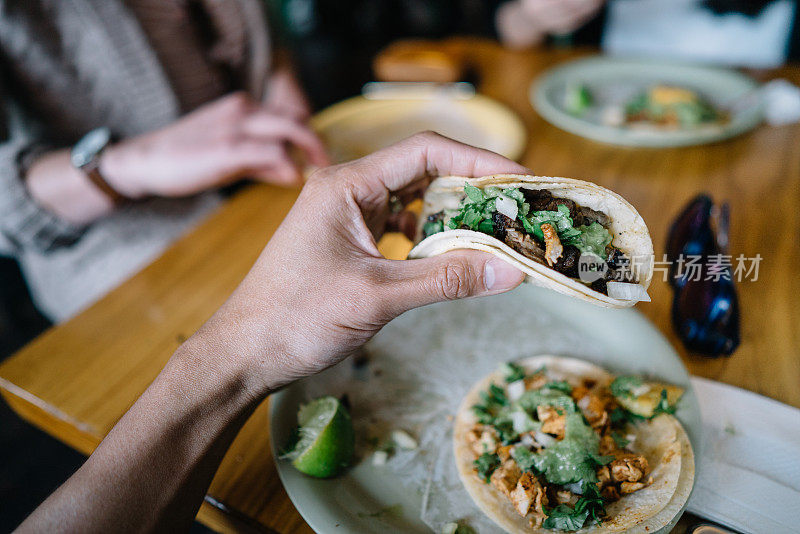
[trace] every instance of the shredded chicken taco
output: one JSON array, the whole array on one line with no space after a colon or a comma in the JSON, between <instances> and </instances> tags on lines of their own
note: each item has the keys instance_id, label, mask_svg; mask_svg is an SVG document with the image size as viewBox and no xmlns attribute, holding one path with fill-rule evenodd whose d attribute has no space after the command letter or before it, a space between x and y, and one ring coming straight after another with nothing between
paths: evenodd
<instances>
[{"instance_id":1,"label":"shredded chicken taco","mask_svg":"<svg viewBox=\"0 0 800 534\"><path fill-rule=\"evenodd\" d=\"M598 532L657 531L671 524L688 499L694 480L694 456L688 437L673 413L683 393L681 388L632 376L616 376L582 360L540 355L507 365L474 386L462 403L454 425L454 451L460 478L476 504L497 524L510 533L540 533L556 531Z\"/></svg>"},{"instance_id":2,"label":"shredded chicken taco","mask_svg":"<svg viewBox=\"0 0 800 534\"><path fill-rule=\"evenodd\" d=\"M496 175L479 178L445 177L435 179L426 192L419 227L418 243L410 253L409 258L427 257L458 248L468 248L490 252L504 259L527 274L526 281L606 307L626 307L649 298L646 291L652 278L653 248L647 227L638 212L627 202L613 192L591 183L572 179L516 175Z\"/></svg>"}]
</instances>

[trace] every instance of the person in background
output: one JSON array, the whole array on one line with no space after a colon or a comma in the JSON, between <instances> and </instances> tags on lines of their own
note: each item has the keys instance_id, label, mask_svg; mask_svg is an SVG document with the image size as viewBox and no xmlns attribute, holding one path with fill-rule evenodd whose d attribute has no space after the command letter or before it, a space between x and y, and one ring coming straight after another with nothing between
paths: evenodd
<instances>
[{"instance_id":1,"label":"person in background","mask_svg":"<svg viewBox=\"0 0 800 534\"><path fill-rule=\"evenodd\" d=\"M63 321L90 304L159 254L171 242L215 208L220 200L219 188L245 177L285 186L299 186L303 180L291 152L296 149L313 166L329 164L322 143L307 125L310 109L290 70L273 61L263 6L261 0L29 0L0 2L0 254L18 259L37 306L52 320Z\"/></svg>"},{"instance_id":2,"label":"person in background","mask_svg":"<svg viewBox=\"0 0 800 534\"><path fill-rule=\"evenodd\" d=\"M382 258L375 244L386 228L391 194L407 201L418 196L435 175L479 176L501 172L526 173L527 169L494 153L464 145L431 133L422 133L354 162L319 170L310 177L299 198L243 281L213 317L176 351L158 377L113 428L83 466L19 527L19 532L186 532L228 447L250 414L269 394L305 376L317 373L349 356L392 319L410 309L440 301L499 294L520 285L525 274L489 253L462 249L427 259L393 261Z\"/></svg>"},{"instance_id":3,"label":"person in background","mask_svg":"<svg viewBox=\"0 0 800 534\"><path fill-rule=\"evenodd\" d=\"M549 39L561 42L601 45L604 51L613 54L660 57L756 68L776 67L787 61L800 59L800 27L796 0L512 0L499 7L496 16L498 33L502 42L511 47L522 48L539 45Z\"/></svg>"},{"instance_id":4,"label":"person in background","mask_svg":"<svg viewBox=\"0 0 800 534\"><path fill-rule=\"evenodd\" d=\"M465 35L494 37L494 13L499 0L339 0L335 2L323 0L267 0L281 40L292 53L298 72L315 106L324 107L342 99L359 94L364 83L374 80L371 65L376 54L393 41L406 38L440 39L455 35Z\"/></svg>"}]
</instances>

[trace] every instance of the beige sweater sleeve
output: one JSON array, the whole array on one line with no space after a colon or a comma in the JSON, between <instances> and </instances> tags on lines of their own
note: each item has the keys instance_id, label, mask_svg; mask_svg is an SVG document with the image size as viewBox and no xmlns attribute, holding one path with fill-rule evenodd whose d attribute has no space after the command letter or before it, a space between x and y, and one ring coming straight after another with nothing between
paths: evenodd
<instances>
[{"instance_id":1,"label":"beige sweater sleeve","mask_svg":"<svg viewBox=\"0 0 800 534\"><path fill-rule=\"evenodd\" d=\"M24 177L27 166L47 146L35 121L25 116L23 111L4 89L0 80L0 156L0 255L16 256L24 248L32 247L43 251L47 251L73 244L82 235L82 229L60 219L39 205L30 197L24 182Z\"/></svg>"}]
</instances>

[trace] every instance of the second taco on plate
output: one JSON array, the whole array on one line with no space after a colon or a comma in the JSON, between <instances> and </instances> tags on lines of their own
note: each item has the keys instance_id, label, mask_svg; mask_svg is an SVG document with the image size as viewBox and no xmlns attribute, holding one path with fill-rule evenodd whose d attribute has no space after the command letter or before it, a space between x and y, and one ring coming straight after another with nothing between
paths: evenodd
<instances>
[{"instance_id":1,"label":"second taco on plate","mask_svg":"<svg viewBox=\"0 0 800 534\"><path fill-rule=\"evenodd\" d=\"M494 523L513 534L542 534L555 531L605 532L657 532L670 527L688 500L694 481L694 453L687 435L679 421L672 415L684 389L635 376L614 376L592 363L572 358L543 355L512 362L477 383L465 397L456 416L453 435L454 455L460 478L475 503Z\"/></svg>"}]
</instances>

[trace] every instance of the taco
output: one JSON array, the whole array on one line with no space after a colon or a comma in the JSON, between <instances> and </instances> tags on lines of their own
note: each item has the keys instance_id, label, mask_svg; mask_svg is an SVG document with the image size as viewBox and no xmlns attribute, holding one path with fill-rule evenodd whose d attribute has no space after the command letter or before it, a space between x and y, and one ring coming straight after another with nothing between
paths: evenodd
<instances>
[{"instance_id":1,"label":"taco","mask_svg":"<svg viewBox=\"0 0 800 534\"><path fill-rule=\"evenodd\" d=\"M688 129L697 128L701 126L724 123L727 119L726 114L716 108L700 94L688 88L666 85L656 85L634 96L625 106L625 122L629 125L649 125L664 129Z\"/></svg>"},{"instance_id":2,"label":"taco","mask_svg":"<svg viewBox=\"0 0 800 534\"><path fill-rule=\"evenodd\" d=\"M460 478L475 503L495 523L510 533L543 533L557 530L587 532L657 531L671 524L686 504L694 482L694 455L686 433L673 414L682 389L632 376L615 377L599 367L581 360L551 356L539 356L508 364L475 385L462 402L454 424L454 453ZM628 402L657 391L658 404Z\"/></svg>"},{"instance_id":3,"label":"taco","mask_svg":"<svg viewBox=\"0 0 800 534\"><path fill-rule=\"evenodd\" d=\"M416 245L409 254L409 258L423 258L463 247L493 253L526 273L526 281L606 307L628 307L642 300L650 301L647 292L653 271L653 246L647 227L635 208L618 195L592 183L572 179L517 175L495 175L478 178L441 177L432 182L425 194Z\"/></svg>"}]
</instances>

